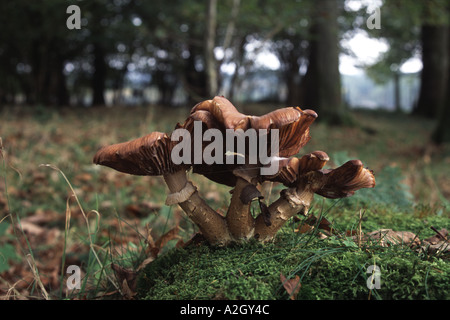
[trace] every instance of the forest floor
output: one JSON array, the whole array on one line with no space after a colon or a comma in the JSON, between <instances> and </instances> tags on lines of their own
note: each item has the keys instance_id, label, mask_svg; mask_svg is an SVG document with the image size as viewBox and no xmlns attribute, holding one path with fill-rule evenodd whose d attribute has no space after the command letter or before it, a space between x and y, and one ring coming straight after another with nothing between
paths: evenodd
<instances>
[{"instance_id":1,"label":"forest floor","mask_svg":"<svg viewBox=\"0 0 450 320\"><path fill-rule=\"evenodd\" d=\"M136 297L135 284L136 270L141 270L176 247L181 249L197 231L178 206L164 206L167 190L161 177L146 177L126 175L92 163L93 156L100 146L131 140L154 131L172 132L177 122L183 122L189 113L189 109L166 109L155 107L117 107L55 110L43 108L5 108L0 114L0 299L104 299ZM351 159L359 159L376 174L377 186L373 189L360 190L352 198L330 201L316 195L313 212L318 216L323 214L348 236L354 236L354 230L365 235L381 229L414 232L414 241L434 238L436 242L450 227L450 145L434 146L428 142L435 122L405 115L371 111L352 111L356 125L345 127L329 127L319 121L311 126L311 140L300 153L322 150L330 156L329 167L335 167ZM202 177L190 173L191 179L211 206L218 210L225 210L230 199L229 188L212 183ZM422 249L414 250L414 259L444 261L446 274L449 270L449 251L426 252ZM292 288L283 296L278 289L274 299L286 299L292 296L309 299L320 298L311 293L316 289L305 289L303 296ZM245 108L244 113L262 114L271 110L268 106L252 105ZM69 289L77 274L68 271L68 266L80 267L80 289ZM288 227L292 234L310 234L296 222ZM284 276L295 280L297 274L286 271ZM272 186L272 196L279 192L280 186ZM333 249L342 246L342 240L333 243ZM219 297L213 293L206 298ZM239 295L227 298L243 298ZM318 236L317 225L314 234Z\"/></svg>"}]
</instances>

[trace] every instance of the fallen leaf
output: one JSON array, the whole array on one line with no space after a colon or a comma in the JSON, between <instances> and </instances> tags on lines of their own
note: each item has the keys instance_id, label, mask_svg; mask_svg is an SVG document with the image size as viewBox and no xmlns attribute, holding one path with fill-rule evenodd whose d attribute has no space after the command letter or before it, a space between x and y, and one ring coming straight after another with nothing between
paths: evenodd
<instances>
[{"instance_id":1,"label":"fallen leaf","mask_svg":"<svg viewBox=\"0 0 450 320\"><path fill-rule=\"evenodd\" d=\"M303 234L308 232L314 229L315 228L307 224L303 224L301 225L296 229L293 231L295 232Z\"/></svg>"},{"instance_id":2,"label":"fallen leaf","mask_svg":"<svg viewBox=\"0 0 450 320\"><path fill-rule=\"evenodd\" d=\"M143 269L149 264L155 260L155 258L153 257L149 257L147 258L141 263L137 269L137 271L139 271Z\"/></svg>"},{"instance_id":3,"label":"fallen leaf","mask_svg":"<svg viewBox=\"0 0 450 320\"><path fill-rule=\"evenodd\" d=\"M281 272L280 274L280 279L287 293L288 293L291 300L295 300L299 291L300 291L301 286L300 279L298 275L295 276L295 278L287 279L286 278Z\"/></svg>"},{"instance_id":4,"label":"fallen leaf","mask_svg":"<svg viewBox=\"0 0 450 320\"><path fill-rule=\"evenodd\" d=\"M177 226L167 232L163 235L155 242L155 246L159 248L160 249L162 248L171 240L179 238L179 234L178 236L179 231L179 227Z\"/></svg>"},{"instance_id":5,"label":"fallen leaf","mask_svg":"<svg viewBox=\"0 0 450 320\"><path fill-rule=\"evenodd\" d=\"M450 252L450 243L443 241L441 241L434 244L427 244L423 246L422 245L422 249L430 254L438 254L444 252Z\"/></svg>"},{"instance_id":6,"label":"fallen leaf","mask_svg":"<svg viewBox=\"0 0 450 320\"><path fill-rule=\"evenodd\" d=\"M435 230L436 234L433 236L424 240L425 241L431 244L437 244L437 243L442 241L443 240L448 240L445 238L447 238L449 231L444 228L439 231Z\"/></svg>"},{"instance_id":7,"label":"fallen leaf","mask_svg":"<svg viewBox=\"0 0 450 320\"><path fill-rule=\"evenodd\" d=\"M134 299L134 297L137 293L130 288L128 284L127 280L124 279L122 285L122 292L123 296L126 300L130 300Z\"/></svg>"},{"instance_id":8,"label":"fallen leaf","mask_svg":"<svg viewBox=\"0 0 450 320\"><path fill-rule=\"evenodd\" d=\"M178 225L164 234L155 241L154 241L152 236L149 234L147 238L148 246L146 250L146 252L150 254L153 258L157 257L161 249L170 241L174 239L180 239L180 236L178 235L179 229Z\"/></svg>"},{"instance_id":9,"label":"fallen leaf","mask_svg":"<svg viewBox=\"0 0 450 320\"><path fill-rule=\"evenodd\" d=\"M422 245L423 250L429 253L435 254L443 252L450 252L450 243L448 239L448 237L449 231L444 228L438 231L438 230L433 227L430 227L437 233L433 236L428 238L423 241L424 245L423 247Z\"/></svg>"},{"instance_id":10,"label":"fallen leaf","mask_svg":"<svg viewBox=\"0 0 450 320\"><path fill-rule=\"evenodd\" d=\"M384 247L387 247L391 245L403 245L401 244L410 245L420 245L420 241L418 237L414 233L406 231L394 231L391 229L380 229L367 234L367 238L373 240L379 241L379 244Z\"/></svg>"},{"instance_id":11,"label":"fallen leaf","mask_svg":"<svg viewBox=\"0 0 450 320\"><path fill-rule=\"evenodd\" d=\"M139 206L134 204L129 204L131 205L126 206L125 210L126 214L136 217L140 217L143 216L143 213Z\"/></svg>"},{"instance_id":12,"label":"fallen leaf","mask_svg":"<svg viewBox=\"0 0 450 320\"><path fill-rule=\"evenodd\" d=\"M118 281L118 283L120 283L122 287L122 291L126 298L130 299L134 297L136 288L136 283L137 273L134 271L130 269L122 267L116 264L112 263L111 266L114 271Z\"/></svg>"},{"instance_id":13,"label":"fallen leaf","mask_svg":"<svg viewBox=\"0 0 450 320\"><path fill-rule=\"evenodd\" d=\"M46 229L24 219L23 219L20 224L20 228L26 233L32 235L38 236L42 236L46 231Z\"/></svg>"}]
</instances>

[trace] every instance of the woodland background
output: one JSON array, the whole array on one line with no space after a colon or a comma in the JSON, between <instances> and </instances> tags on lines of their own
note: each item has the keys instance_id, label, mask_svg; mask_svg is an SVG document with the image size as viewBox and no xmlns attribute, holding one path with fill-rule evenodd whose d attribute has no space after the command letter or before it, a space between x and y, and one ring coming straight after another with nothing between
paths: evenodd
<instances>
[{"instance_id":1,"label":"woodland background","mask_svg":"<svg viewBox=\"0 0 450 320\"><path fill-rule=\"evenodd\" d=\"M199 101L221 93L233 101L272 101L290 105L311 106L326 120L341 123L345 120L346 106L361 106L371 92L376 91L376 85L355 86L361 79L351 82L352 87L342 85L345 81L339 72L339 60L342 54L352 55L351 51L343 42L360 32L384 42L387 48L374 62L360 61L375 84L391 82L392 88L390 101L372 103L371 107L386 107L396 110L405 110L424 117L443 119L433 135L435 141L448 140L444 124L448 119L447 94L449 85L448 2L441 0L412 2L408 0L383 1L348 1L322 0L285 1L281 7L276 1L267 0L187 1L136 1L132 0L100 1L19 1L1 3L1 78L0 103L7 108L20 104L60 107L70 107L154 103L166 106L190 106ZM421 83L409 89L402 84L401 66L411 58L421 59L423 67L418 77ZM65 9L74 4L80 7L81 29L68 29L65 24L70 15ZM367 21L376 9L380 7L379 28L368 28ZM275 63L270 65L263 60L269 55ZM402 97L413 96L402 104Z\"/></svg>"}]
</instances>

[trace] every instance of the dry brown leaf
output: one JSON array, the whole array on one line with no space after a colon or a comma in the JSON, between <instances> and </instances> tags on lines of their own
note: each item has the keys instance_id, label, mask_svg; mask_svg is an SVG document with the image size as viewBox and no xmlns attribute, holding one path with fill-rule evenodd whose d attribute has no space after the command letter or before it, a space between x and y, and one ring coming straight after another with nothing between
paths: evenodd
<instances>
[{"instance_id":1,"label":"dry brown leaf","mask_svg":"<svg viewBox=\"0 0 450 320\"><path fill-rule=\"evenodd\" d=\"M314 227L307 224L303 224L298 227L298 228L294 230L294 232L303 234L308 232L314 229Z\"/></svg>"},{"instance_id":2,"label":"dry brown leaf","mask_svg":"<svg viewBox=\"0 0 450 320\"><path fill-rule=\"evenodd\" d=\"M88 173L79 173L81 174L77 174L74 179L78 182L82 182L86 183L92 180L93 178L92 174Z\"/></svg>"},{"instance_id":3,"label":"dry brown leaf","mask_svg":"<svg viewBox=\"0 0 450 320\"><path fill-rule=\"evenodd\" d=\"M380 246L386 247L392 245L403 245L401 244L410 245L420 245L420 241L418 237L414 233L406 231L394 231L391 229L380 229L367 234L368 239L379 241Z\"/></svg>"},{"instance_id":4,"label":"dry brown leaf","mask_svg":"<svg viewBox=\"0 0 450 320\"><path fill-rule=\"evenodd\" d=\"M35 224L25 220L26 219L23 219L20 224L20 228L26 233L30 235L38 236L42 236L46 231L46 229Z\"/></svg>"},{"instance_id":5,"label":"dry brown leaf","mask_svg":"<svg viewBox=\"0 0 450 320\"><path fill-rule=\"evenodd\" d=\"M178 231L179 233L179 229L178 225L167 232L163 235L156 241L155 246L156 246L160 249L162 248L171 240L179 238Z\"/></svg>"},{"instance_id":6,"label":"dry brown leaf","mask_svg":"<svg viewBox=\"0 0 450 320\"><path fill-rule=\"evenodd\" d=\"M433 236L428 238L423 241L424 245L423 248L426 252L430 253L435 254L443 252L450 252L450 242L448 238L449 231L444 228L438 231L438 230L433 227L432 228L436 233L437 234Z\"/></svg>"},{"instance_id":7,"label":"dry brown leaf","mask_svg":"<svg viewBox=\"0 0 450 320\"><path fill-rule=\"evenodd\" d=\"M128 284L127 280L124 279L122 283L122 292L124 299L129 300L130 300L134 299L134 295L135 297L137 293L130 288ZM135 286L135 284L132 285Z\"/></svg>"},{"instance_id":8,"label":"dry brown leaf","mask_svg":"<svg viewBox=\"0 0 450 320\"><path fill-rule=\"evenodd\" d=\"M112 263L111 267L115 273L116 276L118 281L122 286L123 293L127 295L127 296L131 298L136 288L136 283L137 273L134 271L130 269L122 267L116 264Z\"/></svg>"},{"instance_id":9,"label":"dry brown leaf","mask_svg":"<svg viewBox=\"0 0 450 320\"><path fill-rule=\"evenodd\" d=\"M141 263L137 269L137 271L139 271L143 269L149 264L155 260L155 258L153 257L149 257L147 258Z\"/></svg>"},{"instance_id":10,"label":"dry brown leaf","mask_svg":"<svg viewBox=\"0 0 450 320\"><path fill-rule=\"evenodd\" d=\"M439 231L436 230L436 235L433 236L424 240L425 241L431 244L436 244L442 241L443 240L447 240L447 238L449 231L444 228Z\"/></svg>"},{"instance_id":11,"label":"dry brown leaf","mask_svg":"<svg viewBox=\"0 0 450 320\"><path fill-rule=\"evenodd\" d=\"M157 211L161 209L161 204L156 203L151 201L142 201L140 205L148 211Z\"/></svg>"},{"instance_id":12,"label":"dry brown leaf","mask_svg":"<svg viewBox=\"0 0 450 320\"><path fill-rule=\"evenodd\" d=\"M133 204L129 204L131 205L126 206L125 210L126 214L137 217L139 217L143 216L143 213L141 209L138 205Z\"/></svg>"},{"instance_id":13,"label":"dry brown leaf","mask_svg":"<svg viewBox=\"0 0 450 320\"><path fill-rule=\"evenodd\" d=\"M295 300L299 291L300 291L301 286L300 279L298 275L295 276L295 278L287 279L286 278L281 272L280 274L280 279L291 300Z\"/></svg>"},{"instance_id":14,"label":"dry brown leaf","mask_svg":"<svg viewBox=\"0 0 450 320\"><path fill-rule=\"evenodd\" d=\"M161 249L170 241L174 239L180 239L180 236L178 234L179 230L179 226L176 226L164 234L155 241L154 241L152 236L149 234L147 238L148 246L146 250L146 251L151 257L156 258L158 255Z\"/></svg>"}]
</instances>

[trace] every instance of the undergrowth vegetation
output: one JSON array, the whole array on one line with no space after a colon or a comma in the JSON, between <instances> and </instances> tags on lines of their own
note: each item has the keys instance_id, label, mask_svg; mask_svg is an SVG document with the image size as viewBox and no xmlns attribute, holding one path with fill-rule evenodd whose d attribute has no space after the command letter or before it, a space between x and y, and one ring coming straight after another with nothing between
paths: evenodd
<instances>
[{"instance_id":1,"label":"undergrowth vegetation","mask_svg":"<svg viewBox=\"0 0 450 320\"><path fill-rule=\"evenodd\" d=\"M254 242L227 248L213 248L204 244L176 249L149 265L139 276L138 289L139 299L231 299L263 300L295 298L301 299L449 299L448 285L449 263L440 257L429 258L416 252L407 246L384 248L376 241L359 246L347 238L337 238L319 239L316 234L297 234L291 230L285 230L274 242L264 245ZM377 266L379 270L379 287L376 291L368 289L367 285L371 266ZM291 297L280 280L282 276L292 280L297 276L299 291Z\"/></svg>"},{"instance_id":2,"label":"undergrowth vegetation","mask_svg":"<svg viewBox=\"0 0 450 320\"><path fill-rule=\"evenodd\" d=\"M299 277L302 286L296 295L297 299L373 298L378 299L448 299L449 258L446 252L429 253L406 246L381 246L376 243L358 244L350 237L333 235L325 238L318 237L318 229L306 233L296 232L302 221L294 221L283 229L275 242L265 245L251 243L240 246L220 249L186 244L197 230L177 206L167 207L164 203L167 192L160 177L142 177L127 175L92 164L92 157L100 146L133 139L153 131L172 131L176 122L184 121L188 109L165 110L157 107L140 107L57 111L44 108L26 108L4 109L0 114L0 296L11 299L44 299L175 298L288 299L289 295L280 280L281 273L288 279ZM376 174L377 186L373 189L359 190L353 197L336 201L316 196L312 212L319 216L324 215L341 234L353 229L365 233L384 228L415 233L421 240L436 235L434 230L449 229L450 195L450 146L435 147L428 143L434 122L400 115L368 111L354 111L355 125L350 127L327 127L319 121L311 126L311 140L301 153L323 150L331 157L330 167L335 167L350 159L359 159ZM229 189L192 174L191 178L211 206L224 211L230 198ZM381 290L367 290L367 267L374 262L381 267ZM80 289L68 290L67 283L71 274L66 271L69 265L80 266ZM267 106L246 107L245 113L263 114L268 111ZM275 198L282 186L272 185L268 196ZM133 287L138 273L138 287ZM124 286L124 276L129 284Z\"/></svg>"}]
</instances>

